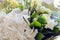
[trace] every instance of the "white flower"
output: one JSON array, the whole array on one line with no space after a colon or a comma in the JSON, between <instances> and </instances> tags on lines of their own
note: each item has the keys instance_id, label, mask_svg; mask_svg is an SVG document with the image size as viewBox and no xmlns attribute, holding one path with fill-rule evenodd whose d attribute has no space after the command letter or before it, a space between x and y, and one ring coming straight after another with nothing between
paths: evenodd
<instances>
[{"instance_id":1,"label":"white flower","mask_svg":"<svg viewBox=\"0 0 60 40\"><path fill-rule=\"evenodd\" d=\"M45 28L48 28L53 29L56 24L57 24L57 22L53 22L55 21L50 18L50 15L45 15L47 14L43 15L43 17L44 15L47 21L47 24Z\"/></svg>"},{"instance_id":2,"label":"white flower","mask_svg":"<svg viewBox=\"0 0 60 40\"><path fill-rule=\"evenodd\" d=\"M54 40L60 40L60 35L59 35L55 37Z\"/></svg>"},{"instance_id":3,"label":"white flower","mask_svg":"<svg viewBox=\"0 0 60 40\"><path fill-rule=\"evenodd\" d=\"M33 33L33 29L31 30L30 28L23 18L23 14L24 15L21 11L20 13L18 12L19 10L18 11L15 9L13 9L12 12L11 12L7 14L3 12L0 12L0 39L3 40L36 40L34 38L37 33L37 31L36 29Z\"/></svg>"}]
</instances>

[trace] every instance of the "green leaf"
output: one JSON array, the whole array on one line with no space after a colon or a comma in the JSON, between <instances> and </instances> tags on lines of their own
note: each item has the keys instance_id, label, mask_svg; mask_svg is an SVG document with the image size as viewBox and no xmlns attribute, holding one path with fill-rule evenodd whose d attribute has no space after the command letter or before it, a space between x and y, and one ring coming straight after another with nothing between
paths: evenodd
<instances>
[{"instance_id":1,"label":"green leaf","mask_svg":"<svg viewBox=\"0 0 60 40\"><path fill-rule=\"evenodd\" d=\"M33 21L30 25L30 28L33 28L34 27L34 23Z\"/></svg>"},{"instance_id":2,"label":"green leaf","mask_svg":"<svg viewBox=\"0 0 60 40\"><path fill-rule=\"evenodd\" d=\"M31 28L35 27L40 28L41 28L41 23L40 23L37 21L33 21L30 25Z\"/></svg>"},{"instance_id":3,"label":"green leaf","mask_svg":"<svg viewBox=\"0 0 60 40\"><path fill-rule=\"evenodd\" d=\"M47 22L44 16L40 16L37 21L43 24L47 24Z\"/></svg>"},{"instance_id":4,"label":"green leaf","mask_svg":"<svg viewBox=\"0 0 60 40\"><path fill-rule=\"evenodd\" d=\"M25 8L25 6L21 4L20 4L16 6L16 8L20 8L22 10L26 9Z\"/></svg>"},{"instance_id":5,"label":"green leaf","mask_svg":"<svg viewBox=\"0 0 60 40\"><path fill-rule=\"evenodd\" d=\"M59 23L53 27L55 28L53 29L55 33L59 32L60 30L60 23Z\"/></svg>"},{"instance_id":6,"label":"green leaf","mask_svg":"<svg viewBox=\"0 0 60 40\"><path fill-rule=\"evenodd\" d=\"M43 40L41 39L45 36L40 32L39 31L36 37L36 40Z\"/></svg>"},{"instance_id":7,"label":"green leaf","mask_svg":"<svg viewBox=\"0 0 60 40\"><path fill-rule=\"evenodd\" d=\"M41 27L41 23L37 22L39 21L34 21L34 26Z\"/></svg>"},{"instance_id":8,"label":"green leaf","mask_svg":"<svg viewBox=\"0 0 60 40\"><path fill-rule=\"evenodd\" d=\"M59 32L59 28L55 27L54 27L53 31L54 29L54 33L55 33Z\"/></svg>"},{"instance_id":9,"label":"green leaf","mask_svg":"<svg viewBox=\"0 0 60 40\"><path fill-rule=\"evenodd\" d=\"M34 11L31 16L31 17L33 20L36 16L37 18L37 13Z\"/></svg>"}]
</instances>

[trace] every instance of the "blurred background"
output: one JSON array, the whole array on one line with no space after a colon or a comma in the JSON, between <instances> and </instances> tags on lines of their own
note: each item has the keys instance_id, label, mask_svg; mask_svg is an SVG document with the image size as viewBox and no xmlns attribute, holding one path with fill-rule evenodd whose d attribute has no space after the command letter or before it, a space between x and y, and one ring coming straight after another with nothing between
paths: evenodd
<instances>
[{"instance_id":1,"label":"blurred background","mask_svg":"<svg viewBox=\"0 0 60 40\"><path fill-rule=\"evenodd\" d=\"M51 9L52 11L56 11L60 18L60 10L54 6L54 1L56 0L38 0L39 4L40 5L45 6L47 8ZM20 3L24 4L24 1L22 0L15 0L18 1Z\"/></svg>"}]
</instances>

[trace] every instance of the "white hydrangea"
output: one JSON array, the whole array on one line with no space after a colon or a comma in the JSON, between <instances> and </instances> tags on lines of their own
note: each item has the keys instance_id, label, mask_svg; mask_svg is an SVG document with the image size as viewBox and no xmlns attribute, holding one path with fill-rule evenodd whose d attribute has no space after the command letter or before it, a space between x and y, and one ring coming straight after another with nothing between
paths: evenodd
<instances>
[{"instance_id":1,"label":"white hydrangea","mask_svg":"<svg viewBox=\"0 0 60 40\"><path fill-rule=\"evenodd\" d=\"M33 28L32 31L24 20L23 17L23 13L21 12L22 13L18 13L18 10L17 12L15 8L13 11L7 14L2 12L0 12L0 40L36 40L34 38L37 32L37 31L36 29L33 33ZM15 11L14 12L14 10L15 10Z\"/></svg>"}]
</instances>

